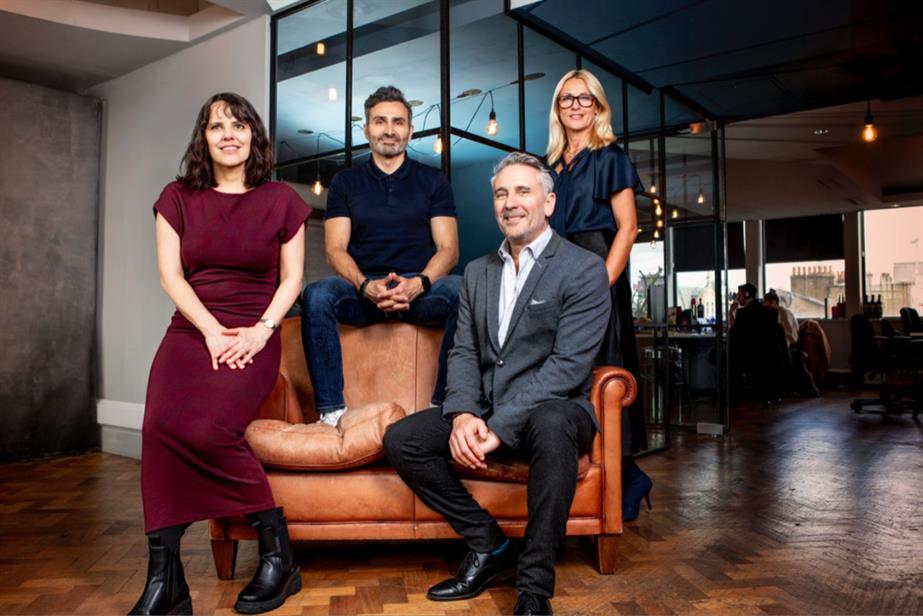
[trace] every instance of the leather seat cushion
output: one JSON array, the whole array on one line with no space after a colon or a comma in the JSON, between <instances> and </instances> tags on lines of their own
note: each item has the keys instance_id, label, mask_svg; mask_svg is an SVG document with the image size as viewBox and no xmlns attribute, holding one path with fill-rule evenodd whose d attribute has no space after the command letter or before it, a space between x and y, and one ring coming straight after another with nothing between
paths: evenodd
<instances>
[{"instance_id":1,"label":"leather seat cushion","mask_svg":"<svg viewBox=\"0 0 923 616\"><path fill-rule=\"evenodd\" d=\"M526 461L504 456L496 459L487 457L487 468L481 469L473 469L460 465L451 459L450 464L461 478L524 484L528 482L529 466ZM579 458L578 465L578 480L584 480L590 467L589 455L584 455Z\"/></svg>"},{"instance_id":2,"label":"leather seat cushion","mask_svg":"<svg viewBox=\"0 0 923 616\"><path fill-rule=\"evenodd\" d=\"M342 416L338 428L319 423L303 424L293 424L279 420L263 419L252 421L246 432L246 439L258 458L268 467L291 470L332 471L358 467L384 459L382 440L387 427L405 416L404 408L393 402L370 403L357 409L350 409Z\"/></svg>"}]
</instances>

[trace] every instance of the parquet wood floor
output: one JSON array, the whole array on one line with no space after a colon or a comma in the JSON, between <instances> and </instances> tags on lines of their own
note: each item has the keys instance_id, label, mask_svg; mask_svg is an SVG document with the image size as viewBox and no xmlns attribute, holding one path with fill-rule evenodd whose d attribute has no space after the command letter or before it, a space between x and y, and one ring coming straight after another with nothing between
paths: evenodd
<instances>
[{"instance_id":1,"label":"parquet wood floor","mask_svg":"<svg viewBox=\"0 0 923 616\"><path fill-rule=\"evenodd\" d=\"M589 541L569 538L558 566L558 589L552 605L558 614L669 614L702 613L765 614L923 614L923 427L906 416L855 415L847 408L851 396L833 395L823 399L788 402L780 408L751 408L734 411L734 431L720 440L689 434L678 439L670 451L640 461L654 479L654 511L627 525L616 575L602 576L595 572ZM105 454L94 454L48 461L0 466L0 614L125 614L144 585L147 545L141 529L138 461ZM474 600L449 604L430 603L424 598L426 587L452 573L463 553L461 542L311 544L299 548L305 591L288 601L276 614L423 614L459 616L509 613L516 598L509 586L495 587ZM242 544L236 581L220 582L215 576L204 522L191 527L183 542L183 557L197 613L231 614L236 595L256 566L255 544Z\"/></svg>"}]
</instances>

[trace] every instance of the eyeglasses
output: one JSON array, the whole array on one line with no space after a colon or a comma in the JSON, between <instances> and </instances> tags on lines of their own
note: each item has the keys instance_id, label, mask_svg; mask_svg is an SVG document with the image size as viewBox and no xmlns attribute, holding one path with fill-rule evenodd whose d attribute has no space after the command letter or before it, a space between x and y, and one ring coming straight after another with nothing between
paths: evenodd
<instances>
[{"instance_id":1,"label":"eyeglasses","mask_svg":"<svg viewBox=\"0 0 923 616\"><path fill-rule=\"evenodd\" d=\"M594 103L595 99L591 94L582 94L576 97L569 94L558 96L557 100L559 107L565 109L573 107L576 100L580 107L588 108Z\"/></svg>"}]
</instances>

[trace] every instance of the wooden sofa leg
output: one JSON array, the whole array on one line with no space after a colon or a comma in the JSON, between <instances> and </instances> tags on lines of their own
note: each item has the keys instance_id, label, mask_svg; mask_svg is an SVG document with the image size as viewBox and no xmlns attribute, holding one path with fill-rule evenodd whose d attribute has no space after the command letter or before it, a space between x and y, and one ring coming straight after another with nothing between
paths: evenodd
<instances>
[{"instance_id":1,"label":"wooden sofa leg","mask_svg":"<svg viewBox=\"0 0 923 616\"><path fill-rule=\"evenodd\" d=\"M618 554L617 535L600 534L596 537L597 559L597 567L599 572L606 575L614 573Z\"/></svg>"},{"instance_id":2,"label":"wooden sofa leg","mask_svg":"<svg viewBox=\"0 0 923 616\"><path fill-rule=\"evenodd\" d=\"M226 580L233 579L235 571L238 544L238 540L217 540L213 539L211 542L214 561L218 578L222 580Z\"/></svg>"}]
</instances>

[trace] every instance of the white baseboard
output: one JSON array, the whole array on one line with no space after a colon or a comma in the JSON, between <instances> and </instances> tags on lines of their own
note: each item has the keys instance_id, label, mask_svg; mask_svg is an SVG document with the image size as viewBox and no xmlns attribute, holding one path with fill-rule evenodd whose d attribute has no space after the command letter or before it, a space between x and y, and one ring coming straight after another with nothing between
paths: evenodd
<instances>
[{"instance_id":1,"label":"white baseboard","mask_svg":"<svg viewBox=\"0 0 923 616\"><path fill-rule=\"evenodd\" d=\"M101 448L103 452L110 453L140 459L141 453L141 430L143 422L144 404L104 399L98 399L97 404L97 422L100 426Z\"/></svg>"},{"instance_id":2,"label":"white baseboard","mask_svg":"<svg viewBox=\"0 0 923 616\"><path fill-rule=\"evenodd\" d=\"M122 428L132 429L140 431L142 427L144 411L144 404L105 399L97 399L97 423L103 426L110 426Z\"/></svg>"}]
</instances>

